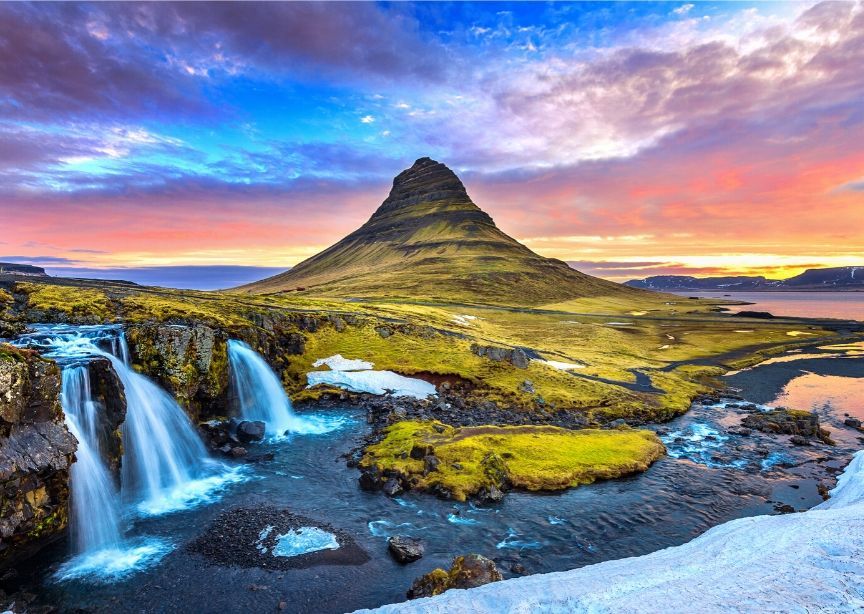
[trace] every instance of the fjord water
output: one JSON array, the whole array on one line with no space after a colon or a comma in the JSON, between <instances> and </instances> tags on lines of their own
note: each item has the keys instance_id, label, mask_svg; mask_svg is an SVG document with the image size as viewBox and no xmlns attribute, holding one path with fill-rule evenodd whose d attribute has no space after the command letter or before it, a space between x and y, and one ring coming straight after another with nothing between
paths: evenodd
<instances>
[{"instance_id":1,"label":"fjord water","mask_svg":"<svg viewBox=\"0 0 864 614\"><path fill-rule=\"evenodd\" d=\"M735 312L746 310L767 311L778 316L817 318L831 318L864 321L864 292L834 292L830 291L808 292L781 291L773 292L724 292L720 291L700 292L674 291L679 295L742 301L749 303L743 306L730 306L730 311Z\"/></svg>"},{"instance_id":2,"label":"fjord water","mask_svg":"<svg viewBox=\"0 0 864 614\"><path fill-rule=\"evenodd\" d=\"M266 426L266 435L268 439L279 439L290 433L317 434L327 432L330 428L326 421L299 417L294 413L290 400L285 392L277 375L261 356L247 344L238 340L228 340L228 354L232 385L239 404L239 413L243 420L264 422Z\"/></svg>"}]
</instances>

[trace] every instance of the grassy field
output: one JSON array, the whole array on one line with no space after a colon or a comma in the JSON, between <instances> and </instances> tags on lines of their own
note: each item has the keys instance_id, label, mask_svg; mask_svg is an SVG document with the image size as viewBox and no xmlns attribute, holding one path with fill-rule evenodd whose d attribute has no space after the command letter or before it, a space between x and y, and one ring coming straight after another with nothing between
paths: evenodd
<instances>
[{"instance_id":1,"label":"grassy field","mask_svg":"<svg viewBox=\"0 0 864 614\"><path fill-rule=\"evenodd\" d=\"M420 302L351 301L286 295L269 296L170 290L100 282L44 281L15 282L3 290L7 306L13 293L21 304L17 316L27 321L196 323L218 328L229 336L255 330L265 333L273 318L310 316L323 323L310 330L297 329L305 341L301 355L286 357L282 376L287 390L297 398L314 398L315 392L306 390L306 376L316 360L336 354L371 361L376 367L406 374L453 376L470 383L475 397L530 411L540 408L580 410L592 419L626 418L639 421L667 419L687 409L692 396L710 389L711 377L789 348L836 338L838 333L818 323L788 319L762 320L735 317L717 312L717 302L641 293L639 302L592 298L534 308L515 308ZM476 355L471 347L525 348L533 358L526 368ZM339 319L350 323L342 326L331 324Z\"/></svg>"}]
</instances>

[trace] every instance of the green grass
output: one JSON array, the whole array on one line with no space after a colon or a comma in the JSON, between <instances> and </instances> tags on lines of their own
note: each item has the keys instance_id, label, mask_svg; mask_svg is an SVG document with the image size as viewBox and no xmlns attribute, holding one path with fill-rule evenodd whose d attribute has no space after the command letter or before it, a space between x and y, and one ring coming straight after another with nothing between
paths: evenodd
<instances>
[{"instance_id":1,"label":"green grass","mask_svg":"<svg viewBox=\"0 0 864 614\"><path fill-rule=\"evenodd\" d=\"M103 320L109 320L114 314L114 310L105 293L98 290L69 286L26 282L16 284L16 291L23 293L27 296L29 308L45 312L57 312L69 316L92 317Z\"/></svg>"},{"instance_id":2,"label":"green grass","mask_svg":"<svg viewBox=\"0 0 864 614\"><path fill-rule=\"evenodd\" d=\"M420 490L447 489L456 500L463 500L485 488L507 484L515 488L529 491L558 490L642 471L665 453L665 449L653 431L635 430L586 430L574 431L548 426L493 427L489 426L456 428L438 423L403 421L388 427L383 441L368 447L361 461L361 467L375 467L380 471L395 471L403 475ZM411 451L416 447L432 449L440 462L437 470L425 474L423 460L412 458Z\"/></svg>"}]
</instances>

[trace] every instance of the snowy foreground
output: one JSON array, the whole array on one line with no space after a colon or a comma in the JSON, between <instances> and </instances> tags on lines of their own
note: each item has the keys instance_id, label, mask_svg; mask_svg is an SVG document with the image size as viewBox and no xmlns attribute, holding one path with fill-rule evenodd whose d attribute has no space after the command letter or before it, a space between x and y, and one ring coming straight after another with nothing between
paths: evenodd
<instances>
[{"instance_id":1,"label":"snowy foreground","mask_svg":"<svg viewBox=\"0 0 864 614\"><path fill-rule=\"evenodd\" d=\"M536 575L499 582L468 590L451 590L437 597L385 606L375 612L470 612L474 613L545 612L848 612L864 610L864 451L859 451L838 481L830 499L806 512L775 516L761 516L735 520L715 527L689 543L642 556L601 563L571 571Z\"/></svg>"}]
</instances>

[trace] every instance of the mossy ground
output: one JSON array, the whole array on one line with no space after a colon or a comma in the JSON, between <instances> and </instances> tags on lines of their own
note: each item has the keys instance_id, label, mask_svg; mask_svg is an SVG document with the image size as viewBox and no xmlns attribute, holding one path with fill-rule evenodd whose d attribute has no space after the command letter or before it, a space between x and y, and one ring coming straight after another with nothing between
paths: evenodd
<instances>
[{"instance_id":1,"label":"mossy ground","mask_svg":"<svg viewBox=\"0 0 864 614\"><path fill-rule=\"evenodd\" d=\"M458 500L464 500L486 488L508 486L529 491L558 490L642 471L666 452L664 446L651 430L602 430L590 429L575 431L548 426L476 427L455 428L436 422L403 421L389 427L382 441L369 447L361 461L361 467L375 467L380 472L398 472L417 488L425 490L445 490ZM414 448L431 452L439 459L438 469L427 472L422 454L411 454Z\"/></svg>"},{"instance_id":2,"label":"mossy ground","mask_svg":"<svg viewBox=\"0 0 864 614\"><path fill-rule=\"evenodd\" d=\"M661 294L639 293L638 298L594 297L532 308L380 300L352 301L285 294L267 296L173 290L107 282L54 280L18 282L7 293L25 301L22 317L30 320L55 317L68 321L203 324L222 330L226 336L270 337L270 354L289 333L303 336L301 353L268 357L280 367L286 389L298 399L314 399L320 392L305 390L306 376L315 360L336 354L371 361L376 367L409 375L424 374L453 377L469 384L472 401L492 401L500 406L529 411L552 412L563 409L584 412L589 422L623 418L635 422L664 420L686 411L694 395L710 390L716 376L794 347L820 342L845 340L829 327L793 319L759 320L742 318L716 312L719 301L693 300ZM471 352L472 344L507 348L524 347L538 357L523 370L506 361L496 362ZM576 363L582 367L562 372L542 360ZM314 319L315 326L300 326L297 319ZM792 330L807 330L807 337L788 336ZM637 371L644 385L637 386Z\"/></svg>"}]
</instances>

